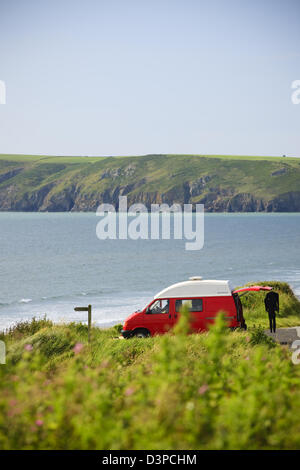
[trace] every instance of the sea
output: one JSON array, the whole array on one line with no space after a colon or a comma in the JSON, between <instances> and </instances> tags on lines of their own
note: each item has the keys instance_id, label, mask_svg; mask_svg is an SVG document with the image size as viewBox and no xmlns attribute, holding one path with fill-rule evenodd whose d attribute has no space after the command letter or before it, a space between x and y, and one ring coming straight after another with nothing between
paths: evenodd
<instances>
[{"instance_id":1,"label":"sea","mask_svg":"<svg viewBox=\"0 0 300 470\"><path fill-rule=\"evenodd\" d=\"M105 327L122 322L131 313L144 307L158 291L174 283L185 280L192 276L201 276L205 279L229 279L234 287L248 282L277 280L289 282L296 295L300 296L300 213L206 213L204 217L204 244L201 250L188 251L185 246L186 240L171 239L100 239L96 236L96 228L100 218L94 213L41 213L1 212L0 220L0 331L5 330L18 322L45 316L55 322L87 322L87 312L75 312L74 307L92 305L92 321L96 326Z\"/></svg>"}]
</instances>

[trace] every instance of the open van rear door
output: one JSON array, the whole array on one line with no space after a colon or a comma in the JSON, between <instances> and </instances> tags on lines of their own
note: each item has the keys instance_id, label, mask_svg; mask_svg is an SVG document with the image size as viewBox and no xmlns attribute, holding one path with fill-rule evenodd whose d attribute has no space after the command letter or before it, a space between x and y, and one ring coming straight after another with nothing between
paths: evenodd
<instances>
[{"instance_id":1,"label":"open van rear door","mask_svg":"<svg viewBox=\"0 0 300 470\"><path fill-rule=\"evenodd\" d=\"M250 287L246 287L238 289L233 291L233 294L242 292L251 291L262 291L260 290L269 291L273 289L273 288L269 286L248 286Z\"/></svg>"},{"instance_id":2,"label":"open van rear door","mask_svg":"<svg viewBox=\"0 0 300 470\"><path fill-rule=\"evenodd\" d=\"M241 322L241 327L245 329L247 329L247 324L246 326L245 320L243 316L243 310L241 302L238 294L242 294L247 292L248 291L252 291L256 292L261 291L271 291L273 288L269 286L259 286L255 285L257 286L250 286L237 289L232 292L236 307L237 311L237 320Z\"/></svg>"}]
</instances>

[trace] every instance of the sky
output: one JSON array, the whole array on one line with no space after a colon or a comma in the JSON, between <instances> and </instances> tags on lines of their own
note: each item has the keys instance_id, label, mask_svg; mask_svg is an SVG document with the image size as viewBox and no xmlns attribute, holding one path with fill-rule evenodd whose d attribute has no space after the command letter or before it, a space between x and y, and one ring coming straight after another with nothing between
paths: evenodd
<instances>
[{"instance_id":1,"label":"sky","mask_svg":"<svg viewBox=\"0 0 300 470\"><path fill-rule=\"evenodd\" d=\"M0 0L0 79L6 87L6 104L0 104L0 153L63 155L132 155L165 153L300 156L300 105L292 102L292 83L300 78L300 0L138 0Z\"/></svg>"}]
</instances>

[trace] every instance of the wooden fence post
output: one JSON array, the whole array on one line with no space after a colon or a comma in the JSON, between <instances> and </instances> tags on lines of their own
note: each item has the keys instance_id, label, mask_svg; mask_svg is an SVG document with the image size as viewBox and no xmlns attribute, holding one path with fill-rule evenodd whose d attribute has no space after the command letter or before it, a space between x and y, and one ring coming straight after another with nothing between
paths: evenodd
<instances>
[{"instance_id":1,"label":"wooden fence post","mask_svg":"<svg viewBox=\"0 0 300 470\"><path fill-rule=\"evenodd\" d=\"M91 309L92 309L91 305L88 305L88 342L90 342L91 336Z\"/></svg>"},{"instance_id":2,"label":"wooden fence post","mask_svg":"<svg viewBox=\"0 0 300 470\"><path fill-rule=\"evenodd\" d=\"M87 306L89 307L76 307L75 306L74 311L87 311L88 313L88 341L90 344L91 334L91 330L92 312L92 306L90 305Z\"/></svg>"}]
</instances>

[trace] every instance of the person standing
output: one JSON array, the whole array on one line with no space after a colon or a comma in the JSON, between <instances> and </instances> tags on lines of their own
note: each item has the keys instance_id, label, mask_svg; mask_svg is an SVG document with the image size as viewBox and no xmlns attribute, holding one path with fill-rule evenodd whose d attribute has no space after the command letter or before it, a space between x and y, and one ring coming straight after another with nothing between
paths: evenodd
<instances>
[{"instance_id":1,"label":"person standing","mask_svg":"<svg viewBox=\"0 0 300 470\"><path fill-rule=\"evenodd\" d=\"M269 317L270 327L270 331L275 333L276 331L276 312L279 312L279 294L273 291L269 291L264 300L265 304L265 308L268 313Z\"/></svg>"}]
</instances>

